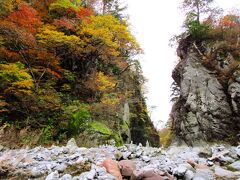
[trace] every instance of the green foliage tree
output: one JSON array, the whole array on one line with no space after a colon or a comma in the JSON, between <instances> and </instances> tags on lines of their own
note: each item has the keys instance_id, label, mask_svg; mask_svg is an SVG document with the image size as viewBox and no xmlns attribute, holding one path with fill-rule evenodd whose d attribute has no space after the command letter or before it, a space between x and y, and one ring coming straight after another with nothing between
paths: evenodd
<instances>
[{"instance_id":1,"label":"green foliage tree","mask_svg":"<svg viewBox=\"0 0 240 180\"><path fill-rule=\"evenodd\" d=\"M200 22L200 17L202 13L207 13L213 10L213 9L210 8L210 4L215 0L183 0L182 4L182 8L186 10L187 12L187 14L193 14L196 16L196 20L199 24Z\"/></svg>"},{"instance_id":2,"label":"green foliage tree","mask_svg":"<svg viewBox=\"0 0 240 180\"><path fill-rule=\"evenodd\" d=\"M194 19L196 18L196 15L194 14L188 14L187 19L186 17L185 25L187 29L189 34L193 36L192 37L195 39L199 39L198 40L204 39L207 34L207 32L209 29L210 28L208 24L202 24L198 19Z\"/></svg>"}]
</instances>

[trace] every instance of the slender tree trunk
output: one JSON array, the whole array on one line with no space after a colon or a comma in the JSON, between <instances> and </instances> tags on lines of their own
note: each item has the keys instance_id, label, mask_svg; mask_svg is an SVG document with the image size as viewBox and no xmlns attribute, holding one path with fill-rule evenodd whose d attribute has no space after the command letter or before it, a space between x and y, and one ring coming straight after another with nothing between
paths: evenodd
<instances>
[{"instance_id":1,"label":"slender tree trunk","mask_svg":"<svg viewBox=\"0 0 240 180\"><path fill-rule=\"evenodd\" d=\"M196 4L197 12L197 22L200 23L200 13L199 0L197 0Z\"/></svg>"},{"instance_id":2,"label":"slender tree trunk","mask_svg":"<svg viewBox=\"0 0 240 180\"><path fill-rule=\"evenodd\" d=\"M102 14L105 14L106 12L106 7L107 3L106 0L102 0L103 7L102 8Z\"/></svg>"}]
</instances>

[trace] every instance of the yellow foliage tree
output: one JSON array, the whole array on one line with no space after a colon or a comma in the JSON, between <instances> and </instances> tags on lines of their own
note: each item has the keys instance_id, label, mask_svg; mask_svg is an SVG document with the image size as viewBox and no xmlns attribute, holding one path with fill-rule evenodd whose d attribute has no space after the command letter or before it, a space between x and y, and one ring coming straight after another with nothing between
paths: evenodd
<instances>
[{"instance_id":1,"label":"yellow foliage tree","mask_svg":"<svg viewBox=\"0 0 240 180\"><path fill-rule=\"evenodd\" d=\"M101 92L99 93L104 93L112 91L116 85L117 81L115 78L104 74L103 72L97 72L95 75L95 73L91 75L91 79L90 77L86 83L86 86L91 89L91 90Z\"/></svg>"},{"instance_id":2,"label":"yellow foliage tree","mask_svg":"<svg viewBox=\"0 0 240 180\"><path fill-rule=\"evenodd\" d=\"M21 94L31 94L34 87L33 79L32 78L24 67L24 65L18 62L19 63L0 64L0 90L7 94L12 94L16 95Z\"/></svg>"},{"instance_id":3,"label":"yellow foliage tree","mask_svg":"<svg viewBox=\"0 0 240 180\"><path fill-rule=\"evenodd\" d=\"M91 16L90 18L83 21L79 33L81 35L89 37L89 36L97 41L98 40L99 40L105 45L109 48L108 49L106 53L109 53L114 56L118 56L120 53L120 49L122 50L124 49L129 52L136 53L142 52L138 44L135 39L127 28L126 24L123 23L125 22L121 22L113 16L111 15L99 15L97 16Z\"/></svg>"},{"instance_id":4,"label":"yellow foliage tree","mask_svg":"<svg viewBox=\"0 0 240 180\"><path fill-rule=\"evenodd\" d=\"M48 47L56 47L60 45L64 45L75 46L80 45L82 44L80 38L74 35L69 35L69 36L64 34L63 32L59 32L55 26L51 25L44 25L43 27L39 29L39 33L37 35L38 41L42 44Z\"/></svg>"}]
</instances>

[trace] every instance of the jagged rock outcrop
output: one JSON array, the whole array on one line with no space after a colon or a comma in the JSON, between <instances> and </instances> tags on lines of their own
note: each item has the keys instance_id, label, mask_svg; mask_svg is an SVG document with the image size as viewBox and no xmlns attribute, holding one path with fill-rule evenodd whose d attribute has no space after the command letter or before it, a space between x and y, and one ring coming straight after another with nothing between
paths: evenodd
<instances>
[{"instance_id":1,"label":"jagged rock outcrop","mask_svg":"<svg viewBox=\"0 0 240 180\"><path fill-rule=\"evenodd\" d=\"M240 102L240 86L239 82L234 80L240 78L236 70L235 74L236 78L229 78L228 83L224 85L220 80L220 73L217 73L215 69L211 69L204 65L203 58L194 45L185 39L185 42L181 44L178 49L178 54L181 59L180 61L173 71L172 76L175 81L180 88L179 97L173 106L171 114L173 131L176 136L176 142L184 142L190 145L195 145L203 142L229 140L234 141L240 128L239 114ZM226 68L232 68L230 67L223 67L222 71ZM215 59L216 63L217 59Z\"/></svg>"}]
</instances>

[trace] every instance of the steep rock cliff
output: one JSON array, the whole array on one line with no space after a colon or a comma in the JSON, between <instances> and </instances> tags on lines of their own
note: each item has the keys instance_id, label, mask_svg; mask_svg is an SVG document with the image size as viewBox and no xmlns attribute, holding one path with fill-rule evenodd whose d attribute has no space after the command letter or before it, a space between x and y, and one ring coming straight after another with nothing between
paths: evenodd
<instances>
[{"instance_id":1,"label":"steep rock cliff","mask_svg":"<svg viewBox=\"0 0 240 180\"><path fill-rule=\"evenodd\" d=\"M240 101L239 102L240 92L239 75L238 66L233 66L233 62L227 57L223 58L219 58L216 56L209 61L205 55L206 54L213 54L218 55L219 51L217 50L213 53L214 46L218 46L217 44L209 46L202 43L196 45L189 37L182 40L180 43L177 51L178 55L181 59L173 71L172 76L176 83L180 89L179 96L173 106L171 114L172 122L172 128L175 135L175 140L180 143L184 142L190 145L195 145L204 142L209 142L227 140L232 140L229 142L234 142L240 129L239 113Z\"/></svg>"}]
</instances>

